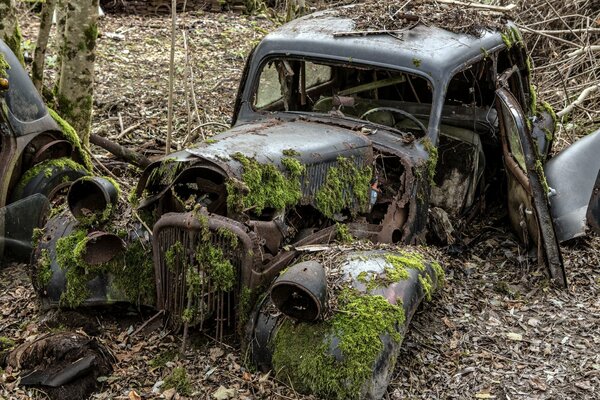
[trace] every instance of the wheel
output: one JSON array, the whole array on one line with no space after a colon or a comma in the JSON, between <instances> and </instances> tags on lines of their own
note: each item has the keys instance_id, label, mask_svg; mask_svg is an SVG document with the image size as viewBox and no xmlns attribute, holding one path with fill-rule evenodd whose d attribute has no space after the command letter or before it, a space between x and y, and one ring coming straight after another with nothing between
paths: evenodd
<instances>
[{"instance_id":1,"label":"wheel","mask_svg":"<svg viewBox=\"0 0 600 400\"><path fill-rule=\"evenodd\" d=\"M39 193L45 196L52 202L62 190L68 187L75 180L83 176L90 175L85 167L75 162L69 158L58 158L60 159L47 160L36 165L25 172L17 184L11 195L11 202L23 199L34 194Z\"/></svg>"},{"instance_id":2,"label":"wheel","mask_svg":"<svg viewBox=\"0 0 600 400\"><path fill-rule=\"evenodd\" d=\"M358 119L363 119L367 116L374 113L381 111L395 112L409 119L416 124L419 129L423 131L423 136L427 136L427 130L423 123L414 116L406 111L397 108L391 107L375 107L362 114Z\"/></svg>"}]
</instances>

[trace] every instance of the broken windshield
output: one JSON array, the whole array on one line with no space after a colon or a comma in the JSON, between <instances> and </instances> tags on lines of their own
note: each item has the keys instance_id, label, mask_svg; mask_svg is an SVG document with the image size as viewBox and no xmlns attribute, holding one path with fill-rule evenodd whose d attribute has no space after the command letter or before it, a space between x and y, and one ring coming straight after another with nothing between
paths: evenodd
<instances>
[{"instance_id":1,"label":"broken windshield","mask_svg":"<svg viewBox=\"0 0 600 400\"><path fill-rule=\"evenodd\" d=\"M253 97L253 106L256 111L279 112L309 112L339 117L355 118L405 131L423 134L427 129L432 100L432 91L430 83L423 77L402 71L313 60L306 60L286 57L272 59L263 65ZM415 107L419 112L415 113Z\"/></svg>"}]
</instances>

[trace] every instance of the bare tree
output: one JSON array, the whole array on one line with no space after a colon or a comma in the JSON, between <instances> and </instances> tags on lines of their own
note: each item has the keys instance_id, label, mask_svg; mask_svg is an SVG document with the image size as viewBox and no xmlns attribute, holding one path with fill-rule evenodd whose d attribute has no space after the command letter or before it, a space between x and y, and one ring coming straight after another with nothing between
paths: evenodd
<instances>
[{"instance_id":1,"label":"bare tree","mask_svg":"<svg viewBox=\"0 0 600 400\"><path fill-rule=\"evenodd\" d=\"M77 131L85 147L89 146L89 138L91 129L95 50L97 34L98 6L98 0L73 0L68 2L64 30L63 41L60 52L60 69L57 96L58 107L61 114Z\"/></svg>"},{"instance_id":2,"label":"bare tree","mask_svg":"<svg viewBox=\"0 0 600 400\"><path fill-rule=\"evenodd\" d=\"M15 8L15 0L0 0L0 37L15 54L22 64L24 64L23 54L21 45L22 39L18 24Z\"/></svg>"},{"instance_id":3,"label":"bare tree","mask_svg":"<svg viewBox=\"0 0 600 400\"><path fill-rule=\"evenodd\" d=\"M40 18L40 25L34 56L32 67L32 80L37 90L41 91L42 86L46 51L48 43L50 31L52 26L52 18L56 4L56 0L47 0L43 3Z\"/></svg>"}]
</instances>

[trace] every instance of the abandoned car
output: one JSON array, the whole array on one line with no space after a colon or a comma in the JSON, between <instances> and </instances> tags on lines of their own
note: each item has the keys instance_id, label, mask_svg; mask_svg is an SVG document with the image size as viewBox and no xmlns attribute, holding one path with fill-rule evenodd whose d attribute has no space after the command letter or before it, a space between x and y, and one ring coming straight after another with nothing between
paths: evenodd
<instances>
[{"instance_id":1,"label":"abandoned car","mask_svg":"<svg viewBox=\"0 0 600 400\"><path fill-rule=\"evenodd\" d=\"M429 240L446 244L454 242L453 227L479 213L488 198L501 198L517 237L533 249L555 284L567 285L558 243L584 234L588 226L598 227L597 173L600 132L586 137L587 143L570 148L548 162L556 122L550 107L538 106L530 78L530 64L519 33L513 24L472 35L423 24L407 15L408 26L390 34L357 32L355 20L341 11L326 11L292 21L265 37L248 58L236 101L232 129L190 148L164 157L146 168L128 204L113 181L98 177L81 177L70 186L66 205L37 233L32 276L43 306L79 307L125 301L164 309L173 328L209 330L217 337L238 337L247 348L255 365L262 370L272 369L297 390L329 398L382 398L391 377L405 330L417 307L443 282L444 271L428 248L414 246L426 242L428 230L437 234ZM565 166L583 171L575 184L564 171ZM34 166L41 148L19 165ZM549 206L549 195L561 200L558 212ZM577 202L567 200L575 185L580 197ZM552 173L544 174L543 164L552 165ZM555 229L556 220L562 220L560 234Z\"/></svg>"},{"instance_id":2,"label":"abandoned car","mask_svg":"<svg viewBox=\"0 0 600 400\"><path fill-rule=\"evenodd\" d=\"M47 216L49 203L74 180L89 173L90 164L87 155L83 152L76 134L53 112L48 110L23 67L8 46L0 39L0 262L6 256L29 262L31 251L31 238L33 230L41 224Z\"/></svg>"}]
</instances>

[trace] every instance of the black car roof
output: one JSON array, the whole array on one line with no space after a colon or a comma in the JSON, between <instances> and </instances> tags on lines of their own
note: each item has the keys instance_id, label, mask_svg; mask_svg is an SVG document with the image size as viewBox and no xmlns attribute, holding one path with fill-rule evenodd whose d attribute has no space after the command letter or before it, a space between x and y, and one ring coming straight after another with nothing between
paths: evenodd
<instances>
[{"instance_id":1,"label":"black car roof","mask_svg":"<svg viewBox=\"0 0 600 400\"><path fill-rule=\"evenodd\" d=\"M314 57L320 55L329 59L336 59L349 62L379 65L383 67L399 67L430 76L434 81L443 82L454 72L459 69L468 61L499 46L505 46L500 32L487 30L478 37L472 35L455 33L436 27L419 24L412 29L398 33L394 32L374 35L357 36L353 35L340 36L335 34L354 31L355 23L351 18L339 15L334 9L309 15L286 24L266 36L256 50L256 55L261 59L270 54L281 54L284 49L287 53Z\"/></svg>"}]
</instances>

